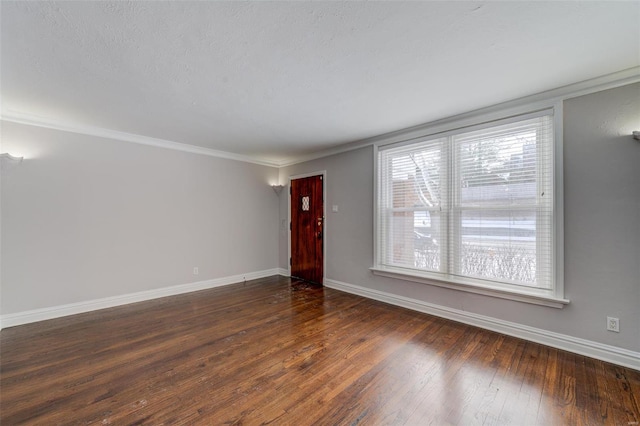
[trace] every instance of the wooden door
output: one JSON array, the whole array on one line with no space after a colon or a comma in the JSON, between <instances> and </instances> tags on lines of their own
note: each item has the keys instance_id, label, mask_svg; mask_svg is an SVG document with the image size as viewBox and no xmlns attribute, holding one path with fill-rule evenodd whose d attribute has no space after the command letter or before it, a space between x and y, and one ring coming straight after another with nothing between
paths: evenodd
<instances>
[{"instance_id":1,"label":"wooden door","mask_svg":"<svg viewBox=\"0 0 640 426\"><path fill-rule=\"evenodd\" d=\"M323 241L324 237L323 176L313 176L292 180L291 184L291 276L315 283L322 284L323 274Z\"/></svg>"}]
</instances>

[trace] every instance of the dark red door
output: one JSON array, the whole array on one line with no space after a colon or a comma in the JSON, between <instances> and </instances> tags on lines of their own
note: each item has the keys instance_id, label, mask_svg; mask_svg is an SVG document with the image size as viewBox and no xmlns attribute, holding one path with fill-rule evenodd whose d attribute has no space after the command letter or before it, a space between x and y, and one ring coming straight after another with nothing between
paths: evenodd
<instances>
[{"instance_id":1,"label":"dark red door","mask_svg":"<svg viewBox=\"0 0 640 426\"><path fill-rule=\"evenodd\" d=\"M323 193L323 176L313 176L292 180L291 184L291 276L312 282L322 284L323 274L323 226L324 222Z\"/></svg>"}]
</instances>

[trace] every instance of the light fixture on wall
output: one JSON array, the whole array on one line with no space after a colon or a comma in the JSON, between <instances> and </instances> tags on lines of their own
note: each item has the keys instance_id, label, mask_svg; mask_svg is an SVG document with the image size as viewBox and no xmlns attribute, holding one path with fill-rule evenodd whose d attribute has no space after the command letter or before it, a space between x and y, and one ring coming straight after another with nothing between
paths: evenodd
<instances>
[{"instance_id":1,"label":"light fixture on wall","mask_svg":"<svg viewBox=\"0 0 640 426\"><path fill-rule=\"evenodd\" d=\"M279 195L284 187L284 185L271 185L271 186L276 194Z\"/></svg>"},{"instance_id":2,"label":"light fixture on wall","mask_svg":"<svg viewBox=\"0 0 640 426\"><path fill-rule=\"evenodd\" d=\"M22 161L24 157L20 156L21 157L14 156L8 153L1 153L0 155L0 159L5 159L14 162L22 162Z\"/></svg>"},{"instance_id":3,"label":"light fixture on wall","mask_svg":"<svg viewBox=\"0 0 640 426\"><path fill-rule=\"evenodd\" d=\"M640 140L640 131L633 131L632 135L635 140Z\"/></svg>"}]
</instances>

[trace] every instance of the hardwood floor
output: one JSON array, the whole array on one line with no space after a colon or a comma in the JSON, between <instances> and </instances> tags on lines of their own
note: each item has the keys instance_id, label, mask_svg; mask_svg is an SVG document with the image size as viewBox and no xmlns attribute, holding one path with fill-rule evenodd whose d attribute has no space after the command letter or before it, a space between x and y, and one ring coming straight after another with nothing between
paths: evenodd
<instances>
[{"instance_id":1,"label":"hardwood floor","mask_svg":"<svg viewBox=\"0 0 640 426\"><path fill-rule=\"evenodd\" d=\"M164 424L413 425L444 424L637 425L640 420L640 372L514 338L329 289L294 282L284 277L275 277L6 329L0 332L0 424Z\"/></svg>"}]
</instances>

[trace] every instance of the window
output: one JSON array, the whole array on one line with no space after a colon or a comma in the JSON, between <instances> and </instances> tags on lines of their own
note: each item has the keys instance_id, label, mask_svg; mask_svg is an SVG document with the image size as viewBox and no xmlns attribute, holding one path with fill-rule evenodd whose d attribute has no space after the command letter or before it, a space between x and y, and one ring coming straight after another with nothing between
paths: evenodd
<instances>
[{"instance_id":1,"label":"window","mask_svg":"<svg viewBox=\"0 0 640 426\"><path fill-rule=\"evenodd\" d=\"M500 293L515 293L533 296L537 299L558 299L562 297L554 266L556 249L554 230L556 216L554 198L554 125L553 109L479 126L451 131L439 137L380 147L378 154L377 235L377 257L374 272L429 278L463 287L494 290Z\"/></svg>"}]
</instances>

